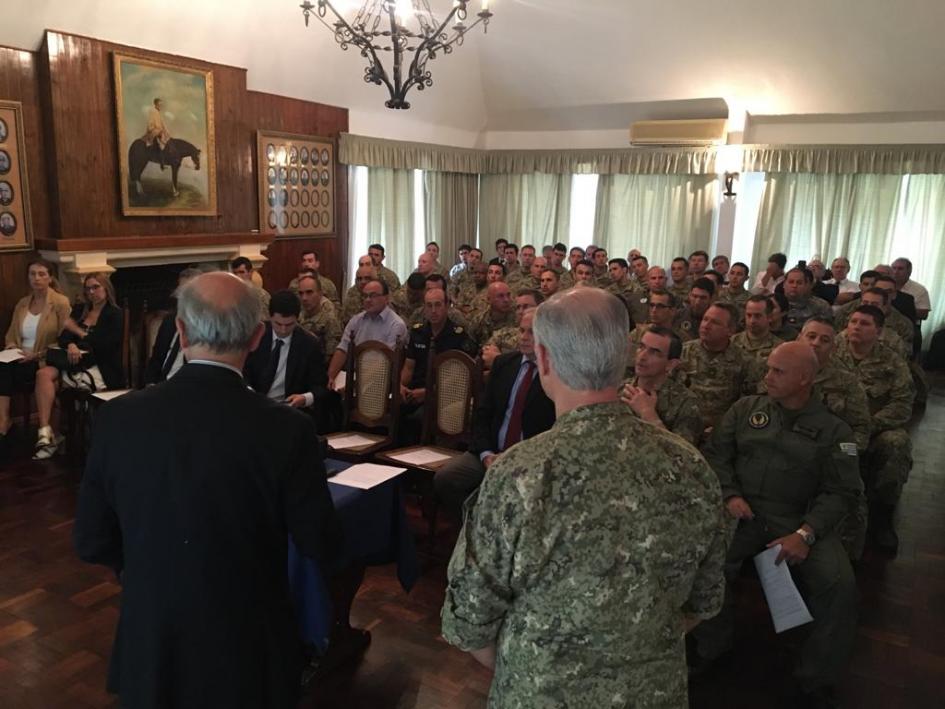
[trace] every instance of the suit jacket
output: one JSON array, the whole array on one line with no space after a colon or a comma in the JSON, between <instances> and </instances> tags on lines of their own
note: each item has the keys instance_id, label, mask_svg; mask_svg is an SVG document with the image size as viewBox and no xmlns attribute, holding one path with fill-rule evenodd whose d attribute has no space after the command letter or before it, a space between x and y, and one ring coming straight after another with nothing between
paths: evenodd
<instances>
[{"instance_id":1,"label":"suit jacket","mask_svg":"<svg viewBox=\"0 0 945 709\"><path fill-rule=\"evenodd\" d=\"M309 417L248 390L239 374L224 368L191 362L169 381L113 400L99 409L77 507L73 543L84 561L107 565L120 573L123 586L121 613L111 658L108 689L120 695L122 706L149 709L172 707L232 708L295 707L302 664L302 650L290 599L286 564L289 532L301 552L323 562L332 560L341 544L341 532L329 493L314 426Z\"/></svg>"},{"instance_id":2,"label":"suit jacket","mask_svg":"<svg viewBox=\"0 0 945 709\"><path fill-rule=\"evenodd\" d=\"M501 355L494 360L485 392L474 414L473 423L473 438L471 452L478 454L488 450L499 452L498 436L509 402L510 395L521 364L523 355L518 351ZM526 439L550 429L555 421L555 412L554 405L544 392L537 374L526 396L522 427L523 438Z\"/></svg>"},{"instance_id":3,"label":"suit jacket","mask_svg":"<svg viewBox=\"0 0 945 709\"><path fill-rule=\"evenodd\" d=\"M317 408L327 394L327 372L323 350L319 340L298 325L293 332L286 362L285 395L312 393L315 399L314 409ZM273 339L272 325L267 322L265 333L257 349L248 356L244 371L244 377L249 385L258 391L265 385L264 379L269 368Z\"/></svg>"},{"instance_id":4,"label":"suit jacket","mask_svg":"<svg viewBox=\"0 0 945 709\"><path fill-rule=\"evenodd\" d=\"M125 375L122 359L122 345L124 326L124 315L122 309L107 302L100 312L98 320L85 338L80 338L68 330L63 330L59 337L59 344L64 350L70 344L75 344L82 350L91 353L86 360L89 366L98 365L107 389L120 389L125 387ZM71 315L72 319L81 326L84 313L84 305L75 305Z\"/></svg>"},{"instance_id":5,"label":"suit jacket","mask_svg":"<svg viewBox=\"0 0 945 709\"><path fill-rule=\"evenodd\" d=\"M164 317L159 327L145 373L145 384L154 384L164 381L163 367L176 332L176 319L177 313L175 308Z\"/></svg>"}]
</instances>

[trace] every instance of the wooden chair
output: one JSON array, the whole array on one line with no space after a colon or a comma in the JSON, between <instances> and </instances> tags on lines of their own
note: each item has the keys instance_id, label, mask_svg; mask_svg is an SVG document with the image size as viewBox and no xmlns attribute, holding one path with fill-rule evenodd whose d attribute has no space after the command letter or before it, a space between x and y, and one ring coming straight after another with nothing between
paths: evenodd
<instances>
[{"instance_id":1,"label":"wooden chair","mask_svg":"<svg viewBox=\"0 0 945 709\"><path fill-rule=\"evenodd\" d=\"M480 358L475 360L459 350L450 350L434 355L431 348L430 362L427 369L426 398L421 445L380 452L375 457L379 462L408 468L409 476L415 480L423 511L429 522L429 537L432 546L436 531L437 509L433 487L433 479L437 471L468 448L472 437L472 417L481 388L482 364ZM409 464L395 457L422 451L443 457L427 464Z\"/></svg>"},{"instance_id":2,"label":"wooden chair","mask_svg":"<svg viewBox=\"0 0 945 709\"><path fill-rule=\"evenodd\" d=\"M393 445L396 440L400 403L399 381L402 358L402 349L393 350L381 342L372 340L356 346L348 355L346 366L346 380L344 406L344 423L342 432L330 434L326 439L332 457L354 461L364 461L380 451ZM356 448L332 449L332 440L356 434L372 442ZM385 434L374 433L378 429L383 429ZM352 431L352 426L359 427Z\"/></svg>"},{"instance_id":3,"label":"wooden chair","mask_svg":"<svg viewBox=\"0 0 945 709\"><path fill-rule=\"evenodd\" d=\"M139 341L139 352L137 372L137 386L142 389L145 385L147 367L159 330L164 318L169 311L165 310L148 311L148 304L145 299L142 309L141 331ZM128 386L132 386L130 379Z\"/></svg>"}]
</instances>

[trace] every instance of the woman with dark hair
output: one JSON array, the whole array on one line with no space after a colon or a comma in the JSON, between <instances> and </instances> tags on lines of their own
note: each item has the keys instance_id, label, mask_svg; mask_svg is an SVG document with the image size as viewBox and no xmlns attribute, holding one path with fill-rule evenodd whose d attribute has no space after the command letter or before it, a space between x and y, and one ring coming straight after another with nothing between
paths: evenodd
<instances>
[{"instance_id":1,"label":"woman with dark hair","mask_svg":"<svg viewBox=\"0 0 945 709\"><path fill-rule=\"evenodd\" d=\"M47 365L37 372L37 399L48 400L50 412L59 379L63 387L84 389L92 391L122 388L125 382L121 359L123 316L121 309L116 306L113 286L105 273L90 273L83 277L83 302L74 307L69 321L59 338L59 346L64 353L55 359L54 366ZM34 459L41 460L51 457L62 443L63 437L54 433L47 414L44 426L42 418Z\"/></svg>"},{"instance_id":2,"label":"woman with dark hair","mask_svg":"<svg viewBox=\"0 0 945 709\"><path fill-rule=\"evenodd\" d=\"M58 291L51 264L41 259L34 259L28 264L27 271L30 293L19 300L14 309L12 319L5 337L5 348L19 350L23 358L9 363L0 363L0 442L5 438L11 426L10 413L11 394L34 385L38 369L44 366L47 348L56 341L69 319L70 307L68 298ZM51 398L44 413L44 408L40 393L37 387L37 405L40 411L40 425L47 425L52 406Z\"/></svg>"}]
</instances>

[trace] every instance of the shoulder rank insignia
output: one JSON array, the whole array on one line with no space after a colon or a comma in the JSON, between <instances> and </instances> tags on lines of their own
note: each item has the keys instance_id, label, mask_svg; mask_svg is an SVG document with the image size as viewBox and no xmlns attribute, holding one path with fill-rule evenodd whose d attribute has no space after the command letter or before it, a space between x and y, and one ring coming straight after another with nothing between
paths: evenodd
<instances>
[{"instance_id":1,"label":"shoulder rank insignia","mask_svg":"<svg viewBox=\"0 0 945 709\"><path fill-rule=\"evenodd\" d=\"M846 455L855 457L858 455L857 451L857 447L855 443L851 442L841 442L839 445L841 452Z\"/></svg>"},{"instance_id":2,"label":"shoulder rank insignia","mask_svg":"<svg viewBox=\"0 0 945 709\"><path fill-rule=\"evenodd\" d=\"M752 428L759 429L766 428L770 421L769 415L763 411L754 411L749 418L749 424Z\"/></svg>"}]
</instances>

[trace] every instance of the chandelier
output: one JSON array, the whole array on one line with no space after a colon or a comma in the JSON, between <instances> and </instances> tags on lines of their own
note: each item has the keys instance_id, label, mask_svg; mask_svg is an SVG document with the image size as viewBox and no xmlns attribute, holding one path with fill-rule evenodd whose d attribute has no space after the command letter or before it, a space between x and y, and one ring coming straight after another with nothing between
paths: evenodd
<instances>
[{"instance_id":1,"label":"chandelier","mask_svg":"<svg viewBox=\"0 0 945 709\"><path fill-rule=\"evenodd\" d=\"M391 98L384 104L390 109L410 109L410 103L404 99L409 90L415 86L420 90L433 85L432 75L426 64L440 53L450 54L455 46L461 46L467 32L482 23L485 32L493 14L489 9L490 0L480 0L481 7L474 22L466 26L468 0L454 0L451 10L442 23L433 16L428 0L365 0L351 21L346 21L330 0L303 1L301 7L307 27L313 15L334 34L335 41L346 51L350 45L356 46L368 63L364 73L365 82L386 86ZM393 52L393 59L390 73L384 66L379 56L380 52ZM406 23L409 17L415 18L417 25L416 29L407 28ZM325 18L329 9L335 19ZM336 4L345 0L335 0Z\"/></svg>"}]
</instances>

